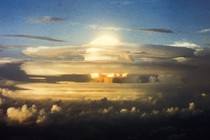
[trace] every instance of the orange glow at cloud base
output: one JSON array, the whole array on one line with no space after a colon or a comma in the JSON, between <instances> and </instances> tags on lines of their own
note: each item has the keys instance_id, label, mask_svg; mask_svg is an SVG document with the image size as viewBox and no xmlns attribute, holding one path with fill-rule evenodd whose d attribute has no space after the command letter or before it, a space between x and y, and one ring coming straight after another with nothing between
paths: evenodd
<instances>
[{"instance_id":1,"label":"orange glow at cloud base","mask_svg":"<svg viewBox=\"0 0 210 140\"><path fill-rule=\"evenodd\" d=\"M90 75L92 79L98 82L107 83L112 83L114 77L115 78L126 78L127 77L127 73L91 73Z\"/></svg>"}]
</instances>

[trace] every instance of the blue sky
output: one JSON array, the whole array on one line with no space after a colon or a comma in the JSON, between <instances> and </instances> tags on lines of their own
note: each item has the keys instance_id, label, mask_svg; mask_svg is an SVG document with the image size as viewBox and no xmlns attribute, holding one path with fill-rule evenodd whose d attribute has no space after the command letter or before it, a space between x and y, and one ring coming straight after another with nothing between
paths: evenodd
<instances>
[{"instance_id":1,"label":"blue sky","mask_svg":"<svg viewBox=\"0 0 210 140\"><path fill-rule=\"evenodd\" d=\"M66 42L54 42L39 40L33 40L26 38L2 36L0 38L0 44L12 45L16 44L21 45L32 45L36 46L43 45L50 45L54 46L59 45L81 45L91 41L98 36L102 34L114 34L124 41L135 43L158 44L170 44L177 41L186 40L190 42L196 43L202 46L208 46L209 42L209 31L199 33L201 30L210 28L210 11L209 13L210 2L206 0L201 1L197 0L188 0L186 1L180 0L102 0L37 0L7 0L1 2L0 9L0 14L1 18L0 25L0 29L1 35L26 35L48 37L68 41ZM143 31L145 32L122 30L111 30L98 28L94 29L89 27L89 25L96 25L102 27L122 28L135 30L142 29L168 29L174 32L173 33L151 32ZM43 21L43 17L51 18L51 21ZM53 18L57 18L62 20L53 20Z\"/></svg>"}]
</instances>

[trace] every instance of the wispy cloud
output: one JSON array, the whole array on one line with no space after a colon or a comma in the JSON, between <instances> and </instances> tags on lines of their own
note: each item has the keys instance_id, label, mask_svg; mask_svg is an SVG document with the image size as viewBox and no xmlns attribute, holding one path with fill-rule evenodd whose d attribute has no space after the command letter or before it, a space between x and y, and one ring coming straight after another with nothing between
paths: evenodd
<instances>
[{"instance_id":1,"label":"wispy cloud","mask_svg":"<svg viewBox=\"0 0 210 140\"><path fill-rule=\"evenodd\" d=\"M119 6L124 6L138 3L152 2L158 1L156 0L112 0L111 3L111 4Z\"/></svg>"},{"instance_id":2,"label":"wispy cloud","mask_svg":"<svg viewBox=\"0 0 210 140\"><path fill-rule=\"evenodd\" d=\"M30 46L22 45L4 45L0 44L0 49L6 49L19 48L25 48Z\"/></svg>"},{"instance_id":3,"label":"wispy cloud","mask_svg":"<svg viewBox=\"0 0 210 140\"><path fill-rule=\"evenodd\" d=\"M128 5L133 4L137 2L137 0L113 0L111 3L115 5L121 6L124 5Z\"/></svg>"},{"instance_id":4,"label":"wispy cloud","mask_svg":"<svg viewBox=\"0 0 210 140\"><path fill-rule=\"evenodd\" d=\"M172 43L174 44L170 44L170 46L179 47L183 47L192 49L196 49L200 48L200 46L194 43L186 41L187 40L181 40L183 41L179 41Z\"/></svg>"},{"instance_id":5,"label":"wispy cloud","mask_svg":"<svg viewBox=\"0 0 210 140\"><path fill-rule=\"evenodd\" d=\"M105 30L118 31L131 31L131 29L118 27L108 26L103 26L95 24L88 24L84 26L86 26L86 27L91 29L98 30Z\"/></svg>"},{"instance_id":6,"label":"wispy cloud","mask_svg":"<svg viewBox=\"0 0 210 140\"><path fill-rule=\"evenodd\" d=\"M174 33L171 29L161 28L148 28L142 29L126 28L119 27L109 26L103 26L95 24L88 24L84 26L86 26L86 27L91 29L98 30L106 30L117 31L121 31L136 32L146 32L161 33Z\"/></svg>"},{"instance_id":7,"label":"wispy cloud","mask_svg":"<svg viewBox=\"0 0 210 140\"><path fill-rule=\"evenodd\" d=\"M47 16L44 16L40 17L36 17L30 18L30 21L34 23L49 23L56 22L60 22L66 20L63 18L57 17Z\"/></svg>"},{"instance_id":8,"label":"wispy cloud","mask_svg":"<svg viewBox=\"0 0 210 140\"><path fill-rule=\"evenodd\" d=\"M22 35L18 34L16 35L3 35L1 36L9 37L22 38L29 39L33 39L46 41L57 42L66 42L68 41L57 39L52 38L48 37L40 36L26 35Z\"/></svg>"},{"instance_id":9,"label":"wispy cloud","mask_svg":"<svg viewBox=\"0 0 210 140\"><path fill-rule=\"evenodd\" d=\"M23 50L22 53L25 55L33 57L43 58L50 59L65 60L80 61L84 59L82 55L81 54L85 52L85 49L77 46L73 47L74 46L68 46L50 47L46 47L42 46L40 47L29 47ZM47 52L49 53L46 53Z\"/></svg>"},{"instance_id":10,"label":"wispy cloud","mask_svg":"<svg viewBox=\"0 0 210 140\"><path fill-rule=\"evenodd\" d=\"M210 28L206 28L208 29L203 29L198 32L200 33L205 33L210 32Z\"/></svg>"},{"instance_id":11,"label":"wispy cloud","mask_svg":"<svg viewBox=\"0 0 210 140\"><path fill-rule=\"evenodd\" d=\"M150 28L146 29L139 29L139 31L150 32L164 33L174 33L172 30L163 28Z\"/></svg>"}]
</instances>

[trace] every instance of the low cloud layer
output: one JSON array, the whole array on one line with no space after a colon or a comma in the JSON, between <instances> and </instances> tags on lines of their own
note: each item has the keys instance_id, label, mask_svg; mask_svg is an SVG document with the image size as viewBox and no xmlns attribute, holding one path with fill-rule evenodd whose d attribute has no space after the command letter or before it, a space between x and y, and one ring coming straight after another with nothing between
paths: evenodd
<instances>
[{"instance_id":1,"label":"low cloud layer","mask_svg":"<svg viewBox=\"0 0 210 140\"><path fill-rule=\"evenodd\" d=\"M197 131L203 135L207 136L209 125L209 109L210 97L208 92L198 91L195 87L194 89L185 87L181 89L174 84L174 88L169 88L167 86L160 90L160 86L153 82L154 76L152 77L149 84L139 85L130 84L130 88L120 84L114 86L115 88L119 87L118 91L123 88L128 89L120 95L127 96L134 96L134 91L137 91L138 98L125 100L121 97L117 97L117 92L110 91L113 90L113 85L99 84L94 84L90 85L96 92L100 91L96 87L104 86L100 93L93 93L91 97L100 96L100 98L87 98L84 95L75 100L66 100L65 98L73 95L75 93L66 93L72 88L81 89L75 96L77 96L83 92L81 88L82 84L77 86L68 83L66 87L70 88L65 91L60 92L53 90L58 88L62 89L63 85L61 84L56 86L47 84L37 86L36 84L28 85L28 88L34 88L36 91L34 95L32 90L23 90L24 92L13 91L6 89L0 89L0 121L2 130L0 135L11 138L3 132L10 130L13 130L18 133L11 134L11 137L25 138L31 137L32 134L36 135L35 139L39 138L43 138L42 135L53 135L53 137L64 139L70 134L77 138L90 138L89 134L100 137L103 133L107 135L111 133L112 135L106 138L113 139L117 137L123 138L131 136L135 136L135 138L147 139L167 137L168 139L175 138L194 138L193 134L198 135ZM106 93L105 95L104 89L109 89L110 97ZM41 98L40 94L46 94L46 98ZM15 98L21 93L23 98ZM78 132L81 129L89 133ZM38 98L31 99L30 97L34 97L37 96ZM163 77L158 77L162 82ZM27 87L27 85L22 85L22 88ZM87 95L90 95L90 88L89 90ZM27 133L31 134L31 136L25 135ZM116 96L114 100L111 96ZM151 91L145 91L146 88ZM51 97L57 97L58 98L48 98ZM49 131L43 131L47 129ZM116 134L112 132L118 132ZM126 133L121 133L126 131Z\"/></svg>"},{"instance_id":2,"label":"low cloud layer","mask_svg":"<svg viewBox=\"0 0 210 140\"><path fill-rule=\"evenodd\" d=\"M93 118L97 120L106 116L105 122L114 119L114 118L123 119L135 118L136 121L147 123L145 120L149 120L162 121L162 119L175 118L184 119L193 117L204 116L208 111L209 107L204 105L207 105L209 100L209 96L203 97L198 93L184 93L178 95L174 93L155 93L153 94L145 94L141 96L138 100L110 100L106 97L102 98L89 100L87 99L83 99L75 101L55 100L50 100L44 99L33 101L28 100L27 104L22 104L21 101L16 100L16 103L12 102L6 106L4 105L7 98L1 99L2 103L0 106L0 108L7 111L1 115L6 116L6 122L12 125L20 124L27 125L36 123L40 125L47 124L49 125L54 124L60 124L71 123L72 120L77 119L80 121L84 119L89 120ZM180 100L181 98L185 98L181 102L173 102ZM185 95L190 96L186 99ZM45 102L42 101L47 101L47 105ZM173 101L169 101L169 99Z\"/></svg>"}]
</instances>

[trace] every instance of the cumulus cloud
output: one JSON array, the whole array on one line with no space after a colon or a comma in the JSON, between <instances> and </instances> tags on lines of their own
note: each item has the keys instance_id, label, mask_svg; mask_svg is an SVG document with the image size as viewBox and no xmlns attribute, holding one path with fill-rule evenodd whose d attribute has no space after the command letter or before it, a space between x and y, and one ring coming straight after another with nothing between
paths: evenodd
<instances>
[{"instance_id":1,"label":"cumulus cloud","mask_svg":"<svg viewBox=\"0 0 210 140\"><path fill-rule=\"evenodd\" d=\"M9 123L16 124L14 123L25 124L29 124L34 123L41 124L39 125L45 124L51 120L53 120L55 116L54 115L61 112L62 110L62 108L56 104L52 105L50 111L46 111L46 109L44 108L38 109L36 105L33 104L30 108L27 104L25 104L21 106L23 107L9 107L7 110L6 114L8 122ZM46 107L45 105L44 107Z\"/></svg>"},{"instance_id":2,"label":"cumulus cloud","mask_svg":"<svg viewBox=\"0 0 210 140\"><path fill-rule=\"evenodd\" d=\"M53 105L51 109L51 113L56 113L62 111L62 108L61 107L57 105Z\"/></svg>"},{"instance_id":3,"label":"cumulus cloud","mask_svg":"<svg viewBox=\"0 0 210 140\"><path fill-rule=\"evenodd\" d=\"M192 102L190 103L189 104L189 110L191 111L195 109L195 104L196 103Z\"/></svg>"},{"instance_id":4,"label":"cumulus cloud","mask_svg":"<svg viewBox=\"0 0 210 140\"><path fill-rule=\"evenodd\" d=\"M0 88L0 94L1 94L6 97L10 97L14 95L14 93L14 92L6 88ZM14 97L15 97L16 96L14 96Z\"/></svg>"},{"instance_id":5,"label":"cumulus cloud","mask_svg":"<svg viewBox=\"0 0 210 140\"><path fill-rule=\"evenodd\" d=\"M171 108L167 108L166 111L167 112L173 114L178 112L179 111L179 107L169 107Z\"/></svg>"},{"instance_id":6,"label":"cumulus cloud","mask_svg":"<svg viewBox=\"0 0 210 140\"><path fill-rule=\"evenodd\" d=\"M41 17L36 17L30 18L30 21L33 23L49 23L60 22L66 20L63 18L48 16L43 16Z\"/></svg>"},{"instance_id":7,"label":"cumulus cloud","mask_svg":"<svg viewBox=\"0 0 210 140\"><path fill-rule=\"evenodd\" d=\"M130 110L124 108L120 110L120 113L128 113L129 111Z\"/></svg>"},{"instance_id":8,"label":"cumulus cloud","mask_svg":"<svg viewBox=\"0 0 210 140\"><path fill-rule=\"evenodd\" d=\"M54 42L66 42L68 41L57 39L56 39L48 37L41 36L27 35L18 34L12 35L13 34L9 35L3 35L1 36L9 37L20 38L27 39L31 39L40 40Z\"/></svg>"},{"instance_id":9,"label":"cumulus cloud","mask_svg":"<svg viewBox=\"0 0 210 140\"><path fill-rule=\"evenodd\" d=\"M33 105L30 107L29 108L26 104L24 105L20 108L11 107L7 109L7 116L9 121L16 121L20 123L24 123L24 122L28 121L33 118L37 111L37 109L35 105Z\"/></svg>"},{"instance_id":10,"label":"cumulus cloud","mask_svg":"<svg viewBox=\"0 0 210 140\"><path fill-rule=\"evenodd\" d=\"M48 117L46 111L44 109L40 109L42 110L39 110L37 120L36 118L36 123L39 124L47 123L46 122Z\"/></svg>"}]
</instances>

